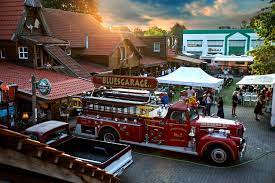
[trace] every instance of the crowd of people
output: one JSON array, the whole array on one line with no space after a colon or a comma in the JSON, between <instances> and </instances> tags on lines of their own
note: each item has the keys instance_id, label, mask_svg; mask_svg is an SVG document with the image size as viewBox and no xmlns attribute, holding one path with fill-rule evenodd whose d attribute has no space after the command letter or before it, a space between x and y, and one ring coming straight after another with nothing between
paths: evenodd
<instances>
[{"instance_id":1,"label":"crowd of people","mask_svg":"<svg viewBox=\"0 0 275 183\"><path fill-rule=\"evenodd\" d=\"M255 119L255 120L259 121L259 115L262 115L263 113L262 111L265 107L265 112L271 112L272 94L272 88L269 88L265 86L244 86L241 88L236 88L232 95L232 116L236 116L236 108L238 104L243 104L244 100L244 94L245 92L254 93L257 95L257 99L256 104L254 109Z\"/></svg>"},{"instance_id":2,"label":"crowd of people","mask_svg":"<svg viewBox=\"0 0 275 183\"><path fill-rule=\"evenodd\" d=\"M242 86L240 89L238 86L232 94L232 108L231 113L233 117L237 116L236 112L237 106L244 103L244 93L249 92L257 94L257 99L256 104L254 110L255 116L255 120L259 120L259 115L263 114L262 110L265 109L265 112L271 112L272 94L273 89L265 86ZM194 90L192 86L187 89L180 92L180 100L184 101L191 97L195 97L199 103L199 107L202 109L202 113L206 116L211 116L211 109L214 103L214 89L208 89L202 88ZM168 94L161 97L163 104L173 103L173 96L176 92L173 88L169 88ZM221 118L224 118L224 102L222 97L219 97L216 103L218 108L216 115Z\"/></svg>"}]
</instances>

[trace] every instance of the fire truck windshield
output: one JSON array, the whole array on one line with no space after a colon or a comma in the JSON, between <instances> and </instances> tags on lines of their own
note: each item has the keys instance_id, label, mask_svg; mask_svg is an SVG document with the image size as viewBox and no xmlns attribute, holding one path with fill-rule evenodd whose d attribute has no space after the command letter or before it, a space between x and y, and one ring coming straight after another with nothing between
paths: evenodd
<instances>
[{"instance_id":1,"label":"fire truck windshield","mask_svg":"<svg viewBox=\"0 0 275 183\"><path fill-rule=\"evenodd\" d=\"M192 121L198 118L199 117L198 112L196 109L192 109L189 111L190 121Z\"/></svg>"}]
</instances>

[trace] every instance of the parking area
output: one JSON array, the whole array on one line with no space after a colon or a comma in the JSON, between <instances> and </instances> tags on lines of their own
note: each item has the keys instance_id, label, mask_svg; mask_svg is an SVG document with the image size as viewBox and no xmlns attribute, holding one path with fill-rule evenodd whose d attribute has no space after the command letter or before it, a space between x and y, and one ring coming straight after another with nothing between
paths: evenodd
<instances>
[{"instance_id":1,"label":"parking area","mask_svg":"<svg viewBox=\"0 0 275 183\"><path fill-rule=\"evenodd\" d=\"M233 118L231 115L231 106L224 106L225 118L238 120L245 123L247 130L245 135L248 137L248 145L246 154L244 159L231 167L214 167L209 165L193 156L142 148L138 147L133 147L134 153L133 152L134 163L120 176L121 182L138 183L164 183L205 182L212 182L237 183L235 182L264 183L275 182L275 151L275 130L270 128L269 122L270 118L270 114L266 113L260 118L260 121L256 121L253 112L254 108L248 107L237 107L237 118ZM213 112L216 111L213 107Z\"/></svg>"}]
</instances>

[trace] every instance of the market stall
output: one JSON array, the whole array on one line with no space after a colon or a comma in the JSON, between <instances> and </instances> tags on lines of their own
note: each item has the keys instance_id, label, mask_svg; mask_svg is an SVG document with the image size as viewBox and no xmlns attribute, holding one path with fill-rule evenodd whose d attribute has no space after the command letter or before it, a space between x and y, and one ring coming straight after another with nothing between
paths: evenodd
<instances>
[{"instance_id":1,"label":"market stall","mask_svg":"<svg viewBox=\"0 0 275 183\"><path fill-rule=\"evenodd\" d=\"M272 107L271 114L271 119L270 123L272 127L275 127L275 93L275 89L274 91L275 85L275 74L268 74L266 75L256 75L246 76L241 80L237 83L235 84L240 85L270 85L273 89L272 100L272 104L271 109Z\"/></svg>"},{"instance_id":2,"label":"market stall","mask_svg":"<svg viewBox=\"0 0 275 183\"><path fill-rule=\"evenodd\" d=\"M158 82L163 84L178 85L201 87L212 88L217 90L220 89L222 84L223 84L224 80L213 77L209 75L200 68L194 67L181 67L179 68L173 72L165 76L159 77L157 78Z\"/></svg>"}]
</instances>

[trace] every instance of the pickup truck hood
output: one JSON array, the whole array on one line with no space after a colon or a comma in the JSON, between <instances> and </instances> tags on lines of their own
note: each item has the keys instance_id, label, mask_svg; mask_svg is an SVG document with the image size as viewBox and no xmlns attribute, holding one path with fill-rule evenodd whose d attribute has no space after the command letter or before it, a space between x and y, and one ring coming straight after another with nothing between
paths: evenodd
<instances>
[{"instance_id":1,"label":"pickup truck hood","mask_svg":"<svg viewBox=\"0 0 275 183\"><path fill-rule=\"evenodd\" d=\"M215 127L216 126L222 126L237 125L238 123L232 120L225 119L221 118L209 117L203 117L201 115L197 121L198 124L205 126L211 126Z\"/></svg>"}]
</instances>

